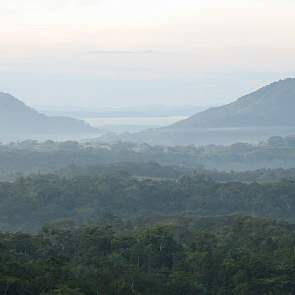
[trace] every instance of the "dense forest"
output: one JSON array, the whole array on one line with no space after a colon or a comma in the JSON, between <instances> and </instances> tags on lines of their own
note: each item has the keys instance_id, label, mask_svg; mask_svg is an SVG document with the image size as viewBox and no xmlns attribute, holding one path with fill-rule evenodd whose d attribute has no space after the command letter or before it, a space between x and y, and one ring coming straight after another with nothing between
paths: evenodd
<instances>
[{"instance_id":1,"label":"dense forest","mask_svg":"<svg viewBox=\"0 0 295 295\"><path fill-rule=\"evenodd\" d=\"M28 175L32 173L45 172L50 172L65 168L71 165L81 166L98 165L109 165L113 163L124 162L146 163L151 162L155 162L163 166L175 166L183 168L198 169L221 170L228 171L232 170L239 171L263 169L295 168L295 141L294 137L272 137L266 142L256 145L252 145L244 143L239 143L228 146L217 146L213 145L200 147L192 146L177 146L173 147L157 146L152 146L145 144L119 143L109 144L97 142L89 142L81 143L69 141L63 142L45 141L47 142L27 141L0 145L0 176L3 179L13 178L18 174L23 174Z\"/></svg>"},{"instance_id":2,"label":"dense forest","mask_svg":"<svg viewBox=\"0 0 295 295\"><path fill-rule=\"evenodd\" d=\"M22 294L27 295L84 295L95 294L122 295L126 294L159 295L167 294L172 295L198 295L267 295L271 294L284 295L294 294L295 261L294 257L295 229L294 225L266 220L234 216L236 217L204 219L198 220L182 219L139 227L129 222L125 223L117 218L113 218L113 222L81 227L74 227L68 224L44 227L38 234L32 235L20 233L0 235L0 260L0 293L8 295Z\"/></svg>"},{"instance_id":3,"label":"dense forest","mask_svg":"<svg viewBox=\"0 0 295 295\"><path fill-rule=\"evenodd\" d=\"M38 175L24 178L22 177L13 182L4 182L0 183L1 202L0 207L0 229L15 231L19 230L32 231L40 229L44 224L56 220L68 219L78 224L87 224L106 214L112 214L125 218L179 215L212 216L235 214L243 214L261 217L270 217L294 221L295 199L295 180L282 180L278 182L266 183L218 182L207 176L184 176L178 179L156 179L136 178L121 171L113 174L87 176L83 175L69 178L56 175Z\"/></svg>"},{"instance_id":4,"label":"dense forest","mask_svg":"<svg viewBox=\"0 0 295 295\"><path fill-rule=\"evenodd\" d=\"M290 139L276 137L261 145L236 144L231 146L183 147L167 147L119 143L115 144L64 142L41 142L28 141L0 146L0 294L9 295L160 295L164 294L187 295L295 295L295 216L295 146Z\"/></svg>"},{"instance_id":5,"label":"dense forest","mask_svg":"<svg viewBox=\"0 0 295 295\"><path fill-rule=\"evenodd\" d=\"M55 174L69 178L80 176L107 175L119 173L123 173L142 179L177 179L183 176L206 176L218 182L238 182L249 183L254 182L263 183L276 182L287 179L295 179L295 168L285 169L281 168L275 169L263 169L244 171L228 171L210 170L202 168L195 169L191 168L175 166L163 166L155 162L121 162L108 165L99 165L81 166L71 165L62 169L54 171ZM38 174L42 174L40 171Z\"/></svg>"}]
</instances>

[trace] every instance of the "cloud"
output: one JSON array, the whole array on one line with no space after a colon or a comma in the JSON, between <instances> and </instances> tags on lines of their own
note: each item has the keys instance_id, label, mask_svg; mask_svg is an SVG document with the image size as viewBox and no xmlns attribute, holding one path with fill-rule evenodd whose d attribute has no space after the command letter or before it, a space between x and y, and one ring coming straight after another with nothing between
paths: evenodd
<instances>
[{"instance_id":1,"label":"cloud","mask_svg":"<svg viewBox=\"0 0 295 295\"><path fill-rule=\"evenodd\" d=\"M110 55L146 55L154 53L154 51L152 50L92 50L94 51L89 51L85 53L90 54L97 55L95 54Z\"/></svg>"}]
</instances>

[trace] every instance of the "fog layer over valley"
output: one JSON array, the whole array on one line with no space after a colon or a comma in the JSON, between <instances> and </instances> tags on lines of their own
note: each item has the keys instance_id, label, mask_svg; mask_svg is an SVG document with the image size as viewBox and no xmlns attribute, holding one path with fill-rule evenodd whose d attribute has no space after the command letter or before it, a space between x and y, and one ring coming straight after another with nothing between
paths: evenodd
<instances>
[{"instance_id":1,"label":"fog layer over valley","mask_svg":"<svg viewBox=\"0 0 295 295\"><path fill-rule=\"evenodd\" d=\"M173 166L181 168L198 169L207 169L231 171L232 170L241 171L261 169L295 168L295 141L294 137L271 137L266 141L256 145L242 143L238 143L228 146L221 146L211 145L198 147L192 146L177 146L173 147L159 146L153 146L145 144L123 143L112 144L97 142L90 142L80 143L72 141L60 142L48 141L44 142L30 141L0 145L0 174L4 176L14 177L21 173L28 175L31 173L48 172L52 172L73 165L80 166L107 165L119 163L136 163L139 168L142 163L155 163L165 166ZM158 170L157 165L153 170Z\"/></svg>"}]
</instances>

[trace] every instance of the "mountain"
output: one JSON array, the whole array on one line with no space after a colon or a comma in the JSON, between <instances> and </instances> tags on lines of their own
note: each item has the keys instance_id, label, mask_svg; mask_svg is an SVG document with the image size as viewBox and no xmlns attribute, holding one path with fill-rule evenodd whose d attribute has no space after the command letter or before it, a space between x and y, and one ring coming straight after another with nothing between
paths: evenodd
<instances>
[{"instance_id":1,"label":"mountain","mask_svg":"<svg viewBox=\"0 0 295 295\"><path fill-rule=\"evenodd\" d=\"M0 93L0 135L13 134L64 134L87 133L95 132L96 130L83 121L65 117L50 117L39 113L8 93Z\"/></svg>"},{"instance_id":2,"label":"mountain","mask_svg":"<svg viewBox=\"0 0 295 295\"><path fill-rule=\"evenodd\" d=\"M114 141L127 141L139 143L142 142L155 145L184 145L193 144L197 145L220 144L231 144L237 142L247 142L256 143L276 135L287 136L295 134L295 79L289 78L284 80L280 80L242 97L231 103L220 107L211 108L202 112L196 114L189 118L163 128L143 131L135 134L125 134L117 137L111 135L105 140Z\"/></svg>"},{"instance_id":3,"label":"mountain","mask_svg":"<svg viewBox=\"0 0 295 295\"><path fill-rule=\"evenodd\" d=\"M290 78L276 82L275 82L252 93L244 96L231 103L224 106L209 109L199 113L185 120L178 122L168 128L217 128L228 127L232 128L239 127L267 127L290 126L295 126L295 118L294 114L295 106L295 79Z\"/></svg>"}]
</instances>

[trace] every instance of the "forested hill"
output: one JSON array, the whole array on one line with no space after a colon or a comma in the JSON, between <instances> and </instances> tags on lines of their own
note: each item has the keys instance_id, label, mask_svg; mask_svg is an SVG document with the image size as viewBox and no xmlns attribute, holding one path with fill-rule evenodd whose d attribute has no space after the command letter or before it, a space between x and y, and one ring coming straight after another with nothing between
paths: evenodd
<instances>
[{"instance_id":1,"label":"forested hill","mask_svg":"<svg viewBox=\"0 0 295 295\"><path fill-rule=\"evenodd\" d=\"M19 134L58 134L63 133L67 134L74 133L88 133L95 132L95 129L91 127L83 121L65 117L49 117L39 113L11 95L6 93L0 93L0 135Z\"/></svg>"},{"instance_id":2,"label":"forested hill","mask_svg":"<svg viewBox=\"0 0 295 295\"><path fill-rule=\"evenodd\" d=\"M209 109L203 112L197 114L186 120L177 123L168 128L201 128L240 127L262 127L295 126L295 118L294 114L295 104L295 79L290 78L276 82L275 82L254 92L240 98L234 102L224 106Z\"/></svg>"}]
</instances>

